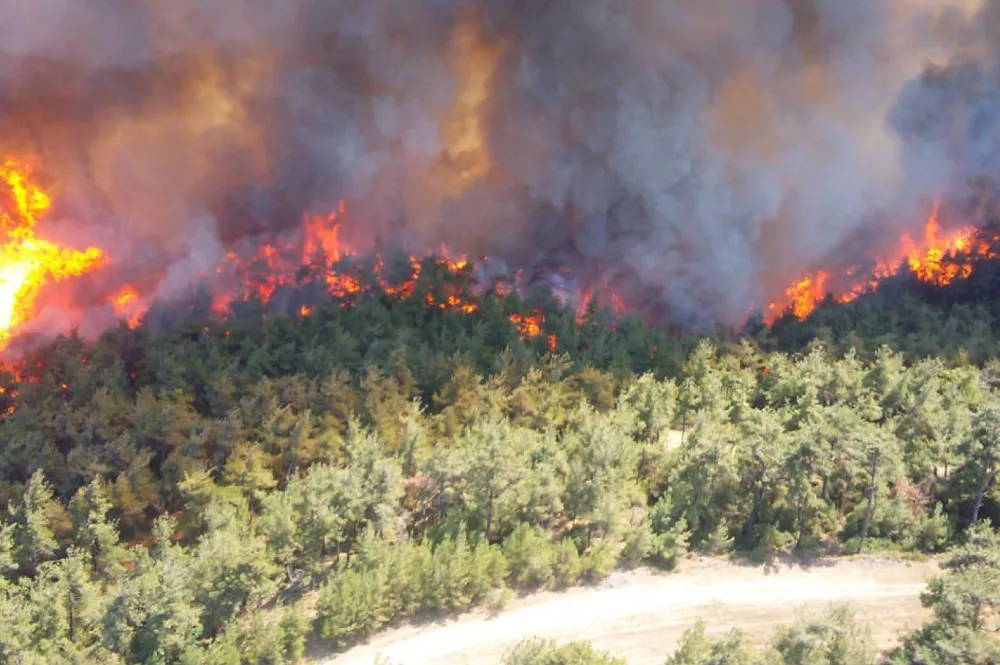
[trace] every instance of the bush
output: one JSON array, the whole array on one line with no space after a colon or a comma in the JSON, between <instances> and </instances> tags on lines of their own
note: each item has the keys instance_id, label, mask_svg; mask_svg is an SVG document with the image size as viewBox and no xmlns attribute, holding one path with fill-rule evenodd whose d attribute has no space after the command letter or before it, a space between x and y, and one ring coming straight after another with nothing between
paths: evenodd
<instances>
[{"instance_id":1,"label":"bush","mask_svg":"<svg viewBox=\"0 0 1000 665\"><path fill-rule=\"evenodd\" d=\"M435 548L430 561L431 567L423 581L425 586L424 609L435 611L453 611L464 610L483 601L492 588L502 585L507 571L507 562L502 553L497 547L481 542L471 548L463 534L453 539L446 539Z\"/></svg>"},{"instance_id":2,"label":"bush","mask_svg":"<svg viewBox=\"0 0 1000 665\"><path fill-rule=\"evenodd\" d=\"M579 582L582 568L581 558L576 543L573 539L565 538L554 545L554 551L552 561L553 584L555 588L560 589L572 586Z\"/></svg>"},{"instance_id":3,"label":"bush","mask_svg":"<svg viewBox=\"0 0 1000 665\"><path fill-rule=\"evenodd\" d=\"M581 557L581 578L588 583L594 583L605 579L614 571L617 558L612 545L608 540L594 540L589 550Z\"/></svg>"},{"instance_id":4,"label":"bush","mask_svg":"<svg viewBox=\"0 0 1000 665\"><path fill-rule=\"evenodd\" d=\"M908 551L921 548L921 530L928 519L922 511L912 507L904 491L897 491L892 497L880 496L873 511L868 537L869 543L865 546L872 549L900 549ZM841 535L845 540L844 549L851 553L860 551L860 533L867 507L867 501L858 504L847 516L845 526Z\"/></svg>"},{"instance_id":5,"label":"bush","mask_svg":"<svg viewBox=\"0 0 1000 665\"><path fill-rule=\"evenodd\" d=\"M654 554L656 563L668 569L673 569L679 560L688 550L690 535L685 518L681 518L678 522L664 532L656 535Z\"/></svg>"},{"instance_id":6,"label":"bush","mask_svg":"<svg viewBox=\"0 0 1000 665\"><path fill-rule=\"evenodd\" d=\"M481 541L472 547L463 533L454 538L447 538L432 549L428 543L415 544L406 540L395 544L369 535L362 539L362 550L347 567L338 570L321 591L318 606L317 625L321 635L341 647L366 636L394 621L420 611L447 612L463 611L485 601L493 588L502 587L507 571L507 563L500 549Z\"/></svg>"},{"instance_id":7,"label":"bush","mask_svg":"<svg viewBox=\"0 0 1000 665\"><path fill-rule=\"evenodd\" d=\"M920 527L916 540L917 547L924 552L938 553L945 550L953 535L953 529L951 520L943 511L942 505L939 501L935 506L933 513Z\"/></svg>"},{"instance_id":8,"label":"bush","mask_svg":"<svg viewBox=\"0 0 1000 665\"><path fill-rule=\"evenodd\" d=\"M649 524L654 537L654 545L650 554L654 562L666 568L671 569L676 566L677 560L687 552L691 535L686 519L681 516L675 516L672 503L669 497L665 495L658 500L651 509L649 515Z\"/></svg>"},{"instance_id":9,"label":"bush","mask_svg":"<svg viewBox=\"0 0 1000 665\"><path fill-rule=\"evenodd\" d=\"M346 647L354 640L369 635L380 628L385 624L378 607L382 593L390 591L382 587L373 571L346 570L339 573L326 584L321 591L317 608L318 612L317 623L320 634L326 639L330 640L338 647Z\"/></svg>"},{"instance_id":10,"label":"bush","mask_svg":"<svg viewBox=\"0 0 1000 665\"><path fill-rule=\"evenodd\" d=\"M514 596L514 592L509 587L503 586L491 590L486 599L485 606L491 615L496 615L506 608Z\"/></svg>"},{"instance_id":11,"label":"bush","mask_svg":"<svg viewBox=\"0 0 1000 665\"><path fill-rule=\"evenodd\" d=\"M702 550L708 555L719 554L730 551L732 548L734 540L729 531L729 526L727 522L721 521L705 538L702 545Z\"/></svg>"},{"instance_id":12,"label":"bush","mask_svg":"<svg viewBox=\"0 0 1000 665\"><path fill-rule=\"evenodd\" d=\"M831 665L854 665L874 662L877 653L869 630L859 625L848 607L833 607L825 616L801 621L791 626L781 629L774 638L773 648L781 657L781 662L790 665L811 665L815 663L823 663Z\"/></svg>"},{"instance_id":13,"label":"bush","mask_svg":"<svg viewBox=\"0 0 1000 665\"><path fill-rule=\"evenodd\" d=\"M502 661L502 665L625 665L625 660L614 658L604 652L597 651L587 642L571 642L561 646L550 640L536 640L522 641L505 655Z\"/></svg>"},{"instance_id":14,"label":"bush","mask_svg":"<svg viewBox=\"0 0 1000 665\"><path fill-rule=\"evenodd\" d=\"M775 524L769 524L760 529L760 536L752 553L757 557L766 558L787 550L793 544L795 539L793 535L780 530Z\"/></svg>"},{"instance_id":15,"label":"bush","mask_svg":"<svg viewBox=\"0 0 1000 665\"><path fill-rule=\"evenodd\" d=\"M290 662L294 663L304 658L306 646L306 640L310 627L309 622L301 603L297 603L291 607L286 609L280 623L282 644L285 654Z\"/></svg>"},{"instance_id":16,"label":"bush","mask_svg":"<svg viewBox=\"0 0 1000 665\"><path fill-rule=\"evenodd\" d=\"M553 578L553 549L548 539L540 530L522 522L503 542L503 551L510 569L510 578L513 586L527 588L539 588L547 586Z\"/></svg>"},{"instance_id":17,"label":"bush","mask_svg":"<svg viewBox=\"0 0 1000 665\"><path fill-rule=\"evenodd\" d=\"M621 561L627 568L634 568L649 556L657 551L657 539L648 522L644 520L639 524L633 527L626 536L624 546L621 553Z\"/></svg>"},{"instance_id":18,"label":"bush","mask_svg":"<svg viewBox=\"0 0 1000 665\"><path fill-rule=\"evenodd\" d=\"M240 645L241 657L243 661L257 665L283 665L287 662L284 640L284 632L280 623L272 620L257 612L252 618L245 632Z\"/></svg>"}]
</instances>

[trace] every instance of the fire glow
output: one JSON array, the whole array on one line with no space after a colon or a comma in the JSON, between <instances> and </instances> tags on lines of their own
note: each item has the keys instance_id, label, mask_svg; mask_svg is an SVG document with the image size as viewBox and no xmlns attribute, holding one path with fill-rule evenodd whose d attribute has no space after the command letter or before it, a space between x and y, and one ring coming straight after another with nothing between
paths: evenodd
<instances>
[{"instance_id":1,"label":"fire glow","mask_svg":"<svg viewBox=\"0 0 1000 665\"><path fill-rule=\"evenodd\" d=\"M359 295L377 287L388 296L402 299L414 296L424 264L417 256L409 256L409 274L391 282L384 277L385 265L378 255L373 268L359 270L335 268L345 259L358 256L340 237L341 224L347 208L343 202L330 214L304 217L298 240L264 242L248 255L230 251L207 278L214 279L212 310L221 317L229 313L234 302L255 298L268 304L280 287L294 285L304 267L317 272L327 292L346 306ZM0 219L6 240L0 247L0 351L5 350L10 342L37 313L42 288L50 281L61 281L106 267L113 262L105 251L94 246L82 251L62 246L35 236L35 224L51 208L51 198L33 178L34 170L28 161L6 160L0 170L0 177L5 185L0 194L9 194L10 204L0 198ZM102 299L118 319L133 328L139 325L154 299L127 282ZM468 315L479 310L479 304L456 283L447 283L421 296L428 308ZM509 321L526 341L542 335L545 318L540 312L509 315ZM471 275L467 257L452 257L443 244L434 264L454 275ZM295 309L300 317L312 316L316 305L306 302ZM548 348L555 350L555 335L548 335Z\"/></svg>"},{"instance_id":2,"label":"fire glow","mask_svg":"<svg viewBox=\"0 0 1000 665\"><path fill-rule=\"evenodd\" d=\"M764 321L770 324L788 310L799 320L807 318L828 295L839 303L848 303L867 293L874 292L883 280L896 275L905 267L920 282L941 287L969 277L973 271L974 259L996 259L996 253L990 243L976 238L977 229L971 225L943 232L940 223L940 204L936 202L926 221L922 238L914 239L907 235L901 236L897 250L886 258L879 257L864 278L858 265L852 266L839 275L825 270L820 270L804 276L787 288L782 299L770 304Z\"/></svg>"},{"instance_id":3,"label":"fire glow","mask_svg":"<svg viewBox=\"0 0 1000 665\"><path fill-rule=\"evenodd\" d=\"M0 180L4 183L13 205L0 207L0 227L4 233L0 250L0 347L6 344L18 326L33 317L40 289L49 281L60 281L83 274L100 266L105 256L99 248L91 247L81 251L63 246L35 235L36 220L51 207L51 199L32 179L33 170L29 162L6 159L0 167Z\"/></svg>"},{"instance_id":4,"label":"fire glow","mask_svg":"<svg viewBox=\"0 0 1000 665\"><path fill-rule=\"evenodd\" d=\"M400 300L418 296L429 308L462 316L479 311L480 303L466 286L473 278L470 262L463 256L452 257L443 244L431 263L412 254L403 262L404 274L391 279L380 255L374 255L374 264L348 261L359 256L340 236L348 209L342 201L331 213L303 217L299 235L256 244L250 252L229 251L211 273L199 277L210 282L213 311L222 317L230 313L235 302L253 299L270 304L279 288L298 285L306 272L345 307L373 289ZM114 261L103 248L91 247L82 250L66 247L36 235L36 224L51 209L51 199L34 178L36 167L31 161L8 158L0 168L0 223L4 235L0 250L0 353L46 303L41 293L45 285L107 268ZM991 243L979 239L973 226L943 232L939 218L940 208L935 204L919 239L902 236L895 252L876 260L872 269L863 272L859 265L840 272L820 270L796 280L768 309L766 321L771 323L788 310L798 319L805 319L825 297L830 296L844 304L878 288L882 280L897 274L905 267L919 281L942 287L972 274L975 258L995 258ZM153 294L126 282L98 300L129 327L139 326L154 300ZM546 328L546 317L539 311L508 314L508 321L525 341L543 337L550 352L558 349L558 338ZM456 277L418 293L420 274L431 265ZM630 311L626 303L605 285L599 291L610 294L610 310L618 317ZM584 319L595 292L587 288L576 305L578 321ZM317 307L313 301L296 303L291 312L305 318L313 315ZM520 288L501 281L494 286L501 297Z\"/></svg>"}]
</instances>

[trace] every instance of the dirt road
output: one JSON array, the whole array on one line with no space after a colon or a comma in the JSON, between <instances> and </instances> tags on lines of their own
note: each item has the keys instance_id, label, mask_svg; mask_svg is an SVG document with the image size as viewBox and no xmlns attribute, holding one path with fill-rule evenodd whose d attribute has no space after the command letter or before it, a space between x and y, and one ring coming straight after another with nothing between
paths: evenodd
<instances>
[{"instance_id":1,"label":"dirt road","mask_svg":"<svg viewBox=\"0 0 1000 665\"><path fill-rule=\"evenodd\" d=\"M497 665L505 651L524 638L541 637L559 640L584 639L627 660L630 665L661 665L685 630L701 617L714 634L738 627L760 640L768 639L776 627L809 613L820 613L831 603L848 602L861 620L871 625L875 639L882 646L892 645L901 633L919 626L927 617L918 600L927 578L939 570L934 562L917 563L876 559L859 559L815 564L808 569L787 565L770 570L718 561L689 561L671 575L643 570L616 574L599 588L574 589L563 593L543 593L515 601L495 619L477 611L446 623L401 628L385 633L367 644L323 661L318 665L373 665L377 656L394 665Z\"/></svg>"}]
</instances>

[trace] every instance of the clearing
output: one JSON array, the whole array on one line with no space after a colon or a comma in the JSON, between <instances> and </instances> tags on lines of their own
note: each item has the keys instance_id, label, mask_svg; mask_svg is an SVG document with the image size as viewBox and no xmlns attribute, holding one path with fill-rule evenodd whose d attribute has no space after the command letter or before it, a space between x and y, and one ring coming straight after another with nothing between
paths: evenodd
<instances>
[{"instance_id":1,"label":"clearing","mask_svg":"<svg viewBox=\"0 0 1000 665\"><path fill-rule=\"evenodd\" d=\"M918 600L928 578L940 570L935 561L917 562L868 557L815 562L807 567L789 563L770 567L745 565L717 559L684 561L674 573L661 573L644 569L617 573L599 586L559 592L544 592L517 599L495 618L480 610L440 623L406 626L383 633L367 643L320 661L318 665L374 665L377 656L394 665L498 665L504 653L523 638L540 637L565 641L582 638L627 660L629 665L661 665L675 647L684 630L700 618L706 620L710 634L720 634L739 627L758 640L767 640L778 625L792 622L806 613L820 613L832 603L848 603L861 621L870 624L879 647L892 646L903 633L921 625L929 615Z\"/></svg>"}]
</instances>

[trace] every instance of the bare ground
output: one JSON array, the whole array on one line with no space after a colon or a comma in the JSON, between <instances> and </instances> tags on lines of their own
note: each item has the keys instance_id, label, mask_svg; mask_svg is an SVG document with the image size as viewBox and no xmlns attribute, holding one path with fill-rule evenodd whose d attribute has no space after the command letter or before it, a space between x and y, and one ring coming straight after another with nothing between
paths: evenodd
<instances>
[{"instance_id":1,"label":"bare ground","mask_svg":"<svg viewBox=\"0 0 1000 665\"><path fill-rule=\"evenodd\" d=\"M660 665L674 649L683 632L698 619L705 619L710 633L719 634L738 627L760 642L769 638L777 627L807 615L820 613L832 603L848 603L862 622L868 623L879 646L893 646L902 634L919 626L928 616L918 600L927 579L939 570L936 562L911 562L888 559L860 558L815 563L807 568L792 563L771 567L741 565L722 560L684 561L679 571L669 574L643 570L616 573L599 587L573 589L562 593L541 593L513 601L500 615L491 618L484 612L473 612L447 622L401 627L378 636L369 643L321 661L317 665L373 665L377 656L394 665L497 665L505 652L522 639L537 637L566 641L580 638L627 660L629 665Z\"/></svg>"}]
</instances>

